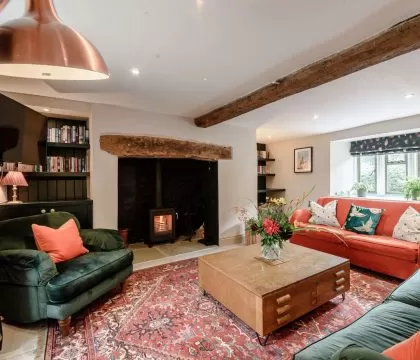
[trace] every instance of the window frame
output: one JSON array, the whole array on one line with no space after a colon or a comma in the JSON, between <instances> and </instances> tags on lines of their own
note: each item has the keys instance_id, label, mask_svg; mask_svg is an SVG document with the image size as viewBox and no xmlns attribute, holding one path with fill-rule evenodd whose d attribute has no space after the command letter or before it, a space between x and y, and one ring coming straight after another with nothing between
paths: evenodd
<instances>
[{"instance_id":1,"label":"window frame","mask_svg":"<svg viewBox=\"0 0 420 360\"><path fill-rule=\"evenodd\" d=\"M361 157L364 156L374 156L375 162L375 171L374 169L375 177L375 187L372 192L368 190L367 192L370 194L377 194L378 188L378 158L377 154L366 154L364 155L358 155L357 158L357 182L361 182Z\"/></svg>"},{"instance_id":2,"label":"window frame","mask_svg":"<svg viewBox=\"0 0 420 360\"><path fill-rule=\"evenodd\" d=\"M385 154L384 174L385 180L385 194L388 195L401 195L404 193L402 192L392 192L388 190L388 166L393 165L399 165L404 164L405 166L405 178L409 177L408 176L408 162L407 153L394 153L392 154ZM404 160L400 161L389 161L389 155L393 155L394 154L403 154L404 156Z\"/></svg>"}]
</instances>

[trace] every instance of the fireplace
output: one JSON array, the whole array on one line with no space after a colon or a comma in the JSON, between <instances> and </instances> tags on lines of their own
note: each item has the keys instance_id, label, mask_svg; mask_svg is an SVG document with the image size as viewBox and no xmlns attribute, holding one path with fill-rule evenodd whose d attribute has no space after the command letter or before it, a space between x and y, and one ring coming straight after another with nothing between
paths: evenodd
<instances>
[{"instance_id":1,"label":"fireplace","mask_svg":"<svg viewBox=\"0 0 420 360\"><path fill-rule=\"evenodd\" d=\"M128 228L128 242L133 243L144 242L150 246L163 242L172 242L179 238L191 239L194 235L204 233L203 243L207 245L218 245L219 237L218 212L218 161L207 161L187 159L142 159L120 158L118 168L119 175L118 188L119 207L118 212L118 228Z\"/></svg>"}]
</instances>

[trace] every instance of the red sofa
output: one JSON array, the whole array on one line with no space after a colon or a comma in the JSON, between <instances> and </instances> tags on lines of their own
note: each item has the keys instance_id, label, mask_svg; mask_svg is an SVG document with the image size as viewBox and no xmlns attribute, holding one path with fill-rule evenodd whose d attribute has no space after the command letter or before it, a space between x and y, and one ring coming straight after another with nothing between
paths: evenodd
<instances>
[{"instance_id":1,"label":"red sofa","mask_svg":"<svg viewBox=\"0 0 420 360\"><path fill-rule=\"evenodd\" d=\"M293 243L339 256L348 258L352 264L402 279L406 279L420 267L420 244L392 238L393 230L400 217L409 206L420 212L420 201L406 201L380 200L360 198L322 197L316 202L324 207L329 201L337 200L337 218L341 226L343 226L350 208L351 204L359 205L365 207L385 209L383 213L374 235L362 235L339 228L320 225L311 225L319 229L326 228L337 233L338 237L328 232L308 230L295 232L290 240ZM306 227L311 216L309 209L297 209L291 217L292 222L296 221L298 226Z\"/></svg>"}]
</instances>

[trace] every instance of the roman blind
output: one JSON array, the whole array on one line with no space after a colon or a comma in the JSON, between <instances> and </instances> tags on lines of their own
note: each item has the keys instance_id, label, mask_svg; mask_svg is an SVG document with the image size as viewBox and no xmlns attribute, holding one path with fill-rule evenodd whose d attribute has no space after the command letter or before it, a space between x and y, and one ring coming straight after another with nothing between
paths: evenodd
<instances>
[{"instance_id":1,"label":"roman blind","mask_svg":"<svg viewBox=\"0 0 420 360\"><path fill-rule=\"evenodd\" d=\"M375 138L353 141L351 143L350 151L351 155L376 154L411 152L420 151L420 132L415 133L397 135Z\"/></svg>"}]
</instances>

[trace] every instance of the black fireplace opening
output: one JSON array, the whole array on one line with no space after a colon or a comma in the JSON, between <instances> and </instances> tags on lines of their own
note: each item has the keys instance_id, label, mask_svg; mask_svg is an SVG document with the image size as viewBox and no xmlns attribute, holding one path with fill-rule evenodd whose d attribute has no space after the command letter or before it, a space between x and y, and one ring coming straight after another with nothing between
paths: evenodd
<instances>
[{"instance_id":1,"label":"black fireplace opening","mask_svg":"<svg viewBox=\"0 0 420 360\"><path fill-rule=\"evenodd\" d=\"M123 229L128 229L128 242L133 243L144 242L150 246L163 242L173 242L181 236L185 239L191 239L199 233L204 233L201 242L207 245L218 245L219 236L218 213L218 163L188 159L142 159L120 158L118 168L118 228Z\"/></svg>"}]
</instances>

